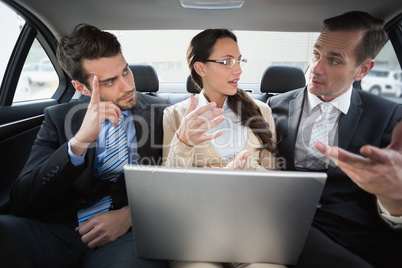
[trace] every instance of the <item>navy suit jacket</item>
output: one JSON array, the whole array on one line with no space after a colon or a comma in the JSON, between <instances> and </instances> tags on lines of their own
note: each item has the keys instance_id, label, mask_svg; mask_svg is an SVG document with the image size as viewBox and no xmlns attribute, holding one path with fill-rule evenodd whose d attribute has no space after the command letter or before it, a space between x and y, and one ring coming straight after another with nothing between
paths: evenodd
<instances>
[{"instance_id":1,"label":"navy suit jacket","mask_svg":"<svg viewBox=\"0 0 402 268\"><path fill-rule=\"evenodd\" d=\"M390 144L393 128L402 119L402 107L395 103L353 88L350 107L347 114L341 114L337 131L339 147L345 149L350 152L358 154L361 147L367 144L383 148ZM334 165L330 165L327 171L328 178L320 202L322 206L320 210L366 225L381 224L377 210L375 196L360 189L344 172ZM307 88L301 88L269 98L267 102L271 108L276 125L279 153L285 160L287 170L295 170L294 160L295 143Z\"/></svg>"},{"instance_id":2,"label":"navy suit jacket","mask_svg":"<svg viewBox=\"0 0 402 268\"><path fill-rule=\"evenodd\" d=\"M55 220L76 219L76 212L85 206L89 206L104 196L110 194L113 200L114 210L127 205L127 196L124 179L124 174L115 182L104 181L93 176L95 152L95 142L89 146L85 158L85 163L77 167L72 164L69 157L67 143L79 130L87 110L88 102L72 102L46 108L44 121L38 134L27 162L18 179L12 187L10 198L12 213L19 216L32 217L44 220ZM164 108L168 106L167 101L162 99L137 92L137 102L132 111L137 138L138 164L155 165L161 164L163 138L162 123Z\"/></svg>"}]
</instances>

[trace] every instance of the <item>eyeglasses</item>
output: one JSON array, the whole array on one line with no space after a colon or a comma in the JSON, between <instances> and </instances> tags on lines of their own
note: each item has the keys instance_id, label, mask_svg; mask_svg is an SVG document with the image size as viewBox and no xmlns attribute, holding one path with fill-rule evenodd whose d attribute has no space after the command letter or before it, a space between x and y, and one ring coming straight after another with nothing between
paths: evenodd
<instances>
[{"instance_id":1,"label":"eyeglasses","mask_svg":"<svg viewBox=\"0 0 402 268\"><path fill-rule=\"evenodd\" d=\"M243 59L237 60L233 58L230 58L221 60L216 60L208 59L203 62L213 62L225 65L229 68L233 68L238 62L240 66L241 65L245 65L243 64L247 63L247 59Z\"/></svg>"}]
</instances>

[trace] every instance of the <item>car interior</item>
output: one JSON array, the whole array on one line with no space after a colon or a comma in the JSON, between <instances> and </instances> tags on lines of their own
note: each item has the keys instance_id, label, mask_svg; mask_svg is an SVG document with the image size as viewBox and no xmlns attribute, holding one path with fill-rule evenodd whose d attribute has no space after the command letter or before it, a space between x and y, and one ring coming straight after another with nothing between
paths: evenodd
<instances>
[{"instance_id":1,"label":"car interior","mask_svg":"<svg viewBox=\"0 0 402 268\"><path fill-rule=\"evenodd\" d=\"M200 91L191 81L185 59L186 48L192 36L206 28L228 28L238 34L240 49L246 51L245 56L252 55L243 74L244 89L254 98L264 102L271 96L305 86L311 46L321 30L323 19L350 11L357 10L365 11L385 21L385 29L389 37L387 49L376 62L380 67L400 71L402 66L402 6L399 0L368 1L364 0L297 0L249 0L239 1L219 0L117 0L113 1L79 0L0 0L0 27L3 38L0 55L0 160L2 173L0 181L0 213L10 213L8 202L10 187L17 178L27 159L44 117L43 112L46 107L62 103L81 100L71 83L71 79L58 64L55 53L59 37L68 33L79 23L87 23L116 34L123 46L123 52L134 75L137 92L167 99L172 105L188 98L190 94L195 94ZM402 83L400 79L380 86L380 94L402 104ZM33 63L39 65L36 71L26 66ZM284 40L279 45L273 41L280 37ZM362 90L370 90L361 87L359 81L354 85ZM180 70L180 76L173 74L174 70ZM175 43L179 36L183 43ZM51 81L46 80L50 76L56 77ZM306 38L307 42L298 42L302 38ZM300 56L304 59L288 60ZM48 74L45 67L51 67Z\"/></svg>"}]
</instances>

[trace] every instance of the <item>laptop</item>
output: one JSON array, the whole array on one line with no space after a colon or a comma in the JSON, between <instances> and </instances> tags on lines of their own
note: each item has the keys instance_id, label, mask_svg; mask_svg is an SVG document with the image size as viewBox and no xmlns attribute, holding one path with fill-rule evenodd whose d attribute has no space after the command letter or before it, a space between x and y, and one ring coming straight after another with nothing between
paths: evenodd
<instances>
[{"instance_id":1,"label":"laptop","mask_svg":"<svg viewBox=\"0 0 402 268\"><path fill-rule=\"evenodd\" d=\"M127 165L125 169L125 177L132 220L132 225L137 257L143 258L171 260L219 262L234 262L249 263L264 262L289 265L296 263L303 247L326 180L326 174L318 172L274 171L255 171L197 168L168 168L157 166L141 166Z\"/></svg>"}]
</instances>

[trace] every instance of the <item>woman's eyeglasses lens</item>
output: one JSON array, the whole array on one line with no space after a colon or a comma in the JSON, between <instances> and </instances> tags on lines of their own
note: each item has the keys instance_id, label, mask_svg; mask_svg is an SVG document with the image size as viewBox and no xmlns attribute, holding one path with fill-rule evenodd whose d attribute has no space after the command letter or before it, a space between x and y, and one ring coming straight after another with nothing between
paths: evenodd
<instances>
[{"instance_id":1,"label":"woman's eyeglasses lens","mask_svg":"<svg viewBox=\"0 0 402 268\"><path fill-rule=\"evenodd\" d=\"M238 60L231 58L228 59L220 60L216 60L208 59L203 61L206 62L212 62L221 64L225 65L229 68L233 68L238 62L240 66L243 66L246 62L247 64L247 59L242 59Z\"/></svg>"},{"instance_id":2,"label":"woman's eyeglasses lens","mask_svg":"<svg viewBox=\"0 0 402 268\"><path fill-rule=\"evenodd\" d=\"M247 60L245 59L237 60L232 58L230 59L225 59L226 63L225 63L228 68L233 68L239 61L239 63L241 67L245 65L246 62L247 64Z\"/></svg>"}]
</instances>

